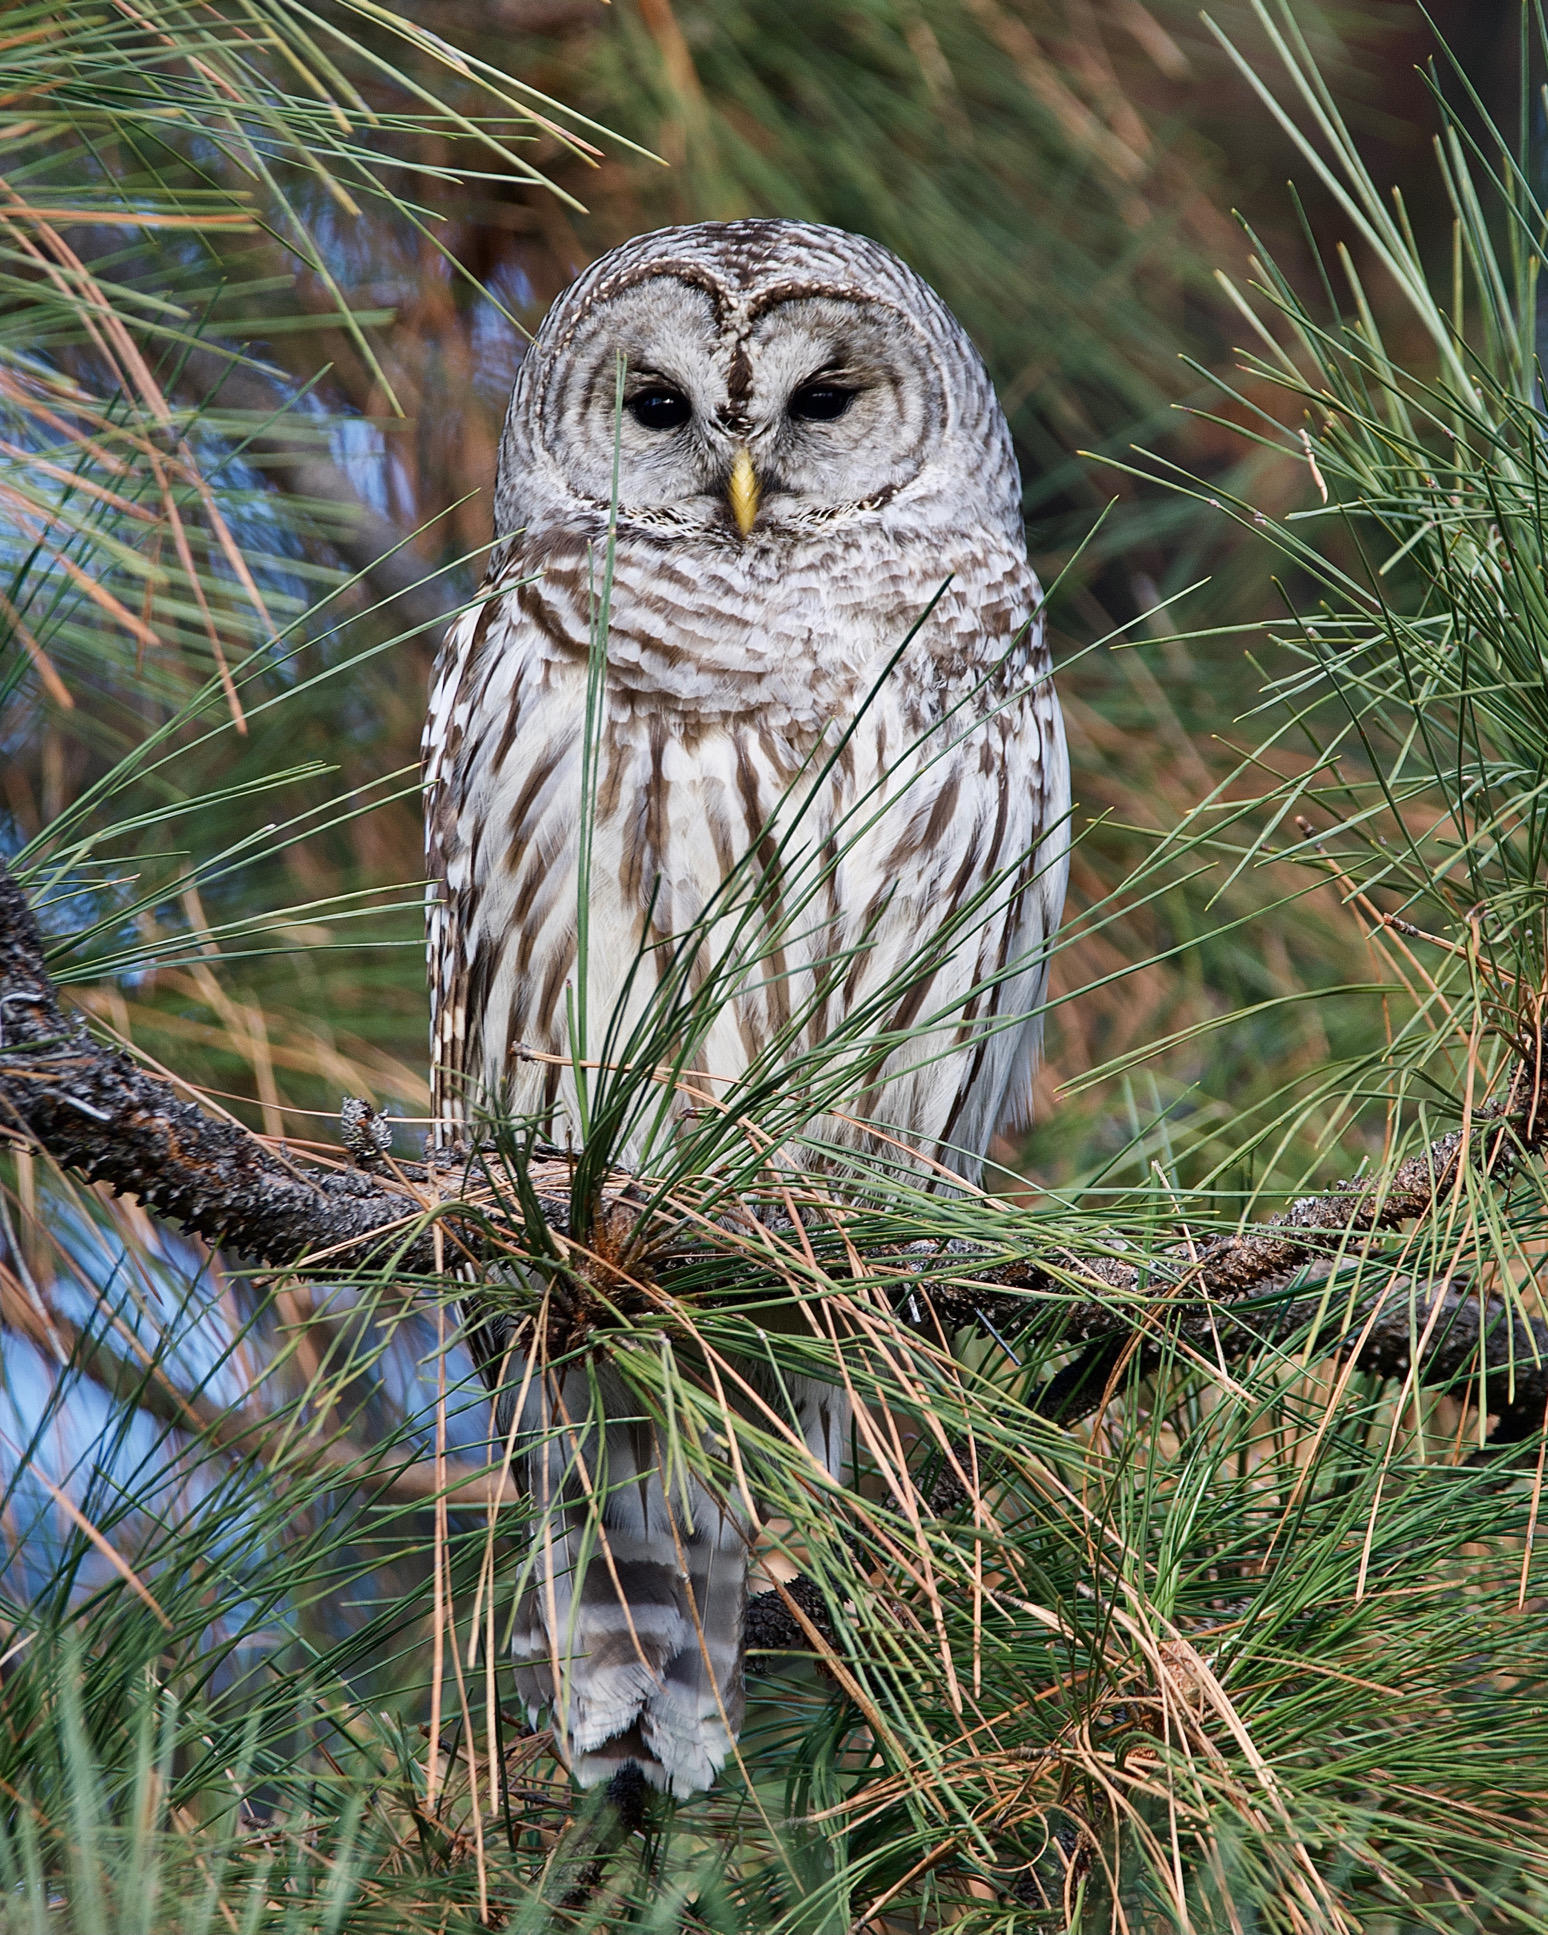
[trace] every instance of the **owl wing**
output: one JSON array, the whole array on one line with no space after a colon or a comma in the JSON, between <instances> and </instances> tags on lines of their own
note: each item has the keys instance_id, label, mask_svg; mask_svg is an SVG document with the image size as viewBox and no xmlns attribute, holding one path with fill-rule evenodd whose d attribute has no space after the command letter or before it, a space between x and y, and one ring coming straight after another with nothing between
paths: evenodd
<instances>
[{"instance_id":1,"label":"owl wing","mask_svg":"<svg viewBox=\"0 0 1548 1935\"><path fill-rule=\"evenodd\" d=\"M1062 714L1047 673L1029 696L1028 715L1020 730L1036 746L1027 745L1023 767L1025 781L1035 792L1036 839L1021 865L998 968L1002 972L1017 961L1027 964L1010 988L1006 1009L1029 1017L1012 1036L998 1108L1003 1128L1024 1129L1031 1121L1034 1070L1041 1047L1051 948L1061 922L1069 873L1071 778Z\"/></svg>"},{"instance_id":2,"label":"owl wing","mask_svg":"<svg viewBox=\"0 0 1548 1935\"><path fill-rule=\"evenodd\" d=\"M599 1373L600 1405L585 1373L556 1374L512 1356L513 1328L472 1297L465 1308L471 1350L497 1401L497 1431L506 1435L512 1388L528 1392L516 1435L523 1480L537 1513L527 1577L515 1610L512 1647L517 1683L534 1724L550 1721L574 1776L585 1786L605 1782L632 1761L653 1785L682 1795L708 1787L733 1747L743 1712L743 1640L748 1538L744 1516L689 1477L668 1487L655 1434L615 1375ZM540 703L523 715L522 676L533 660L529 621L508 592L463 615L449 630L437 662L423 746L434 1111L444 1130L466 1119L470 1086L488 1073L483 1033L496 963L516 936L484 931L503 916L501 896L487 897L488 779L515 731L539 731L548 716ZM517 846L540 829L501 822L500 830ZM537 1354L544 1343L529 1332L526 1349Z\"/></svg>"},{"instance_id":3,"label":"owl wing","mask_svg":"<svg viewBox=\"0 0 1548 1935\"><path fill-rule=\"evenodd\" d=\"M490 736L506 743L523 724L520 684L531 658L529 630L515 590L497 583L485 586L479 603L462 614L447 632L436 662L422 747L427 877L427 943L430 986L433 1112L443 1131L464 1121L485 1075L482 1034L499 939L484 933L489 837L498 833L489 823Z\"/></svg>"},{"instance_id":4,"label":"owl wing","mask_svg":"<svg viewBox=\"0 0 1548 1935\"><path fill-rule=\"evenodd\" d=\"M458 754L466 735L469 707L466 676L482 612L469 610L447 632L436 661L422 745L425 829L427 950L431 1000L432 1107L440 1139L460 1113L460 1084L452 1078L465 1073L467 893L471 884L461 864L463 844L459 824Z\"/></svg>"},{"instance_id":5,"label":"owl wing","mask_svg":"<svg viewBox=\"0 0 1548 1935\"><path fill-rule=\"evenodd\" d=\"M1040 591L1023 553L1008 544L965 545L931 613L928 649L897 666L895 704L877 706L887 806L844 855L839 872L832 953L856 959L843 993L851 1015L870 1003L878 1033L899 1043L856 1090L853 1113L972 1181L1002 1117L1026 1119L1039 1038L1049 949L1061 915L1067 872L1070 772L1039 612ZM867 1144L857 1125L839 1139Z\"/></svg>"},{"instance_id":6,"label":"owl wing","mask_svg":"<svg viewBox=\"0 0 1548 1935\"><path fill-rule=\"evenodd\" d=\"M1039 623L1036 647L1022 691L991 724L991 742L998 756L987 772L982 758L977 763L984 826L992 811L999 844L974 868L980 880L1001 876L995 895L1002 912L981 926L973 968L975 992L964 1004L964 1024L976 1037L971 1053L961 1057L953 1102L943 1139L957 1166L986 1152L997 1128L1022 1128L1031 1120L1033 1077L1041 1042L1051 947L1061 919L1068 877L1070 779L1062 716L1050 682Z\"/></svg>"}]
</instances>

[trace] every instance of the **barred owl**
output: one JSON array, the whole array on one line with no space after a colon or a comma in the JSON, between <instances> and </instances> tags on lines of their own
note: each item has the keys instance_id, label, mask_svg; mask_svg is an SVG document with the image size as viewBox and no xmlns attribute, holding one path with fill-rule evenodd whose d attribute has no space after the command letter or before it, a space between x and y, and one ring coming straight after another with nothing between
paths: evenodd
<instances>
[{"instance_id":1,"label":"barred owl","mask_svg":"<svg viewBox=\"0 0 1548 1935\"><path fill-rule=\"evenodd\" d=\"M425 747L436 1114L452 1125L486 1103L581 1134L571 1031L581 995L591 1018L642 1013L671 937L696 929L713 951L722 883L750 849L771 853L759 891L805 855L800 905L736 982L687 1058L707 1089L726 1095L750 1069L805 1051L859 1014L881 1046L822 1120L826 1148L917 1153L928 1174L976 1179L996 1124L1027 1113L1049 946L1064 900L1069 779L1007 427L981 359L936 293L872 240L796 221L748 220L664 230L635 239L595 262L555 303L520 366L500 448L493 555L481 600L451 627L436 669ZM606 1366L545 1375L520 1327L500 1339L474 1315L474 1332L523 1395L515 1426L538 1524L514 1640L519 1683L581 1783L604 1781L632 1760L654 1784L682 1795L709 1785L733 1746L742 1710L741 1638L750 1530L743 1505L685 1476L665 1482L654 1430ZM814 1379L788 1392L812 1459L841 1475L850 1429L841 1391ZM675 1125L673 1098L626 1133L617 1159L648 1166ZM605 667L588 729L588 682L605 603ZM577 914L584 867L588 905L583 949Z\"/></svg>"}]
</instances>

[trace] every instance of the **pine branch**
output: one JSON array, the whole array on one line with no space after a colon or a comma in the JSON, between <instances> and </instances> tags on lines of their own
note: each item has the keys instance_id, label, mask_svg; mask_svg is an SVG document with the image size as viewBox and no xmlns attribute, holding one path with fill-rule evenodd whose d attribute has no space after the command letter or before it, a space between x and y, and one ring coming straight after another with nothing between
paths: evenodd
<instances>
[{"instance_id":1,"label":"pine branch","mask_svg":"<svg viewBox=\"0 0 1548 1935\"><path fill-rule=\"evenodd\" d=\"M60 1166L140 1201L210 1243L295 1273L337 1275L375 1263L406 1274L442 1272L455 1257L486 1259L493 1249L486 1224L458 1220L455 1247L434 1242L435 1201L378 1169L333 1170L291 1159L234 1122L210 1115L62 1010L46 968L39 928L19 886L0 861L0 1130L36 1143ZM1385 1177L1339 1184L1325 1195L1301 1199L1261 1229L1211 1238L1185 1254L1134 1265L1119 1257L1070 1255L979 1270L967 1245L960 1252L966 1284L922 1284L948 1326L982 1318L1016 1335L1052 1318L1061 1339L1087 1348L1045 1385L1030 1407L1054 1423L1072 1424L1098 1406L1136 1347L1143 1369L1161 1356L1160 1322L1185 1338L1208 1340L1227 1364L1318 1320L1312 1298L1251 1313L1241 1307L1316 1259L1350 1255L1361 1238L1425 1215L1457 1187L1464 1163L1497 1186L1548 1140L1540 1038L1519 1066L1505 1107L1438 1139ZM1319 1353L1354 1343L1356 1367L1389 1377L1409 1374L1416 1335L1425 1341L1414 1381L1434 1386L1476 1371L1501 1398L1492 1447L1530 1436L1548 1412L1548 1328L1453 1282L1418 1302L1400 1285L1349 1320L1324 1320L1313 1341ZM135 1380L133 1399L172 1422L208 1432L237 1454L259 1448L262 1419L215 1415L206 1402ZM800 1579L749 1602L748 1643L758 1653L807 1646L811 1638L790 1601L821 1610L816 1587ZM933 1511L948 1513L964 1503L960 1482L947 1470L930 1494ZM122 1387L132 1367L92 1361L87 1372ZM419 1495L423 1473L389 1478L390 1493ZM459 1489L483 1497L486 1475L458 1471ZM542 1199L541 1208L563 1229L568 1204ZM328 1459L344 1475L354 1462L343 1450ZM1069 1301L1085 1285L1089 1301Z\"/></svg>"},{"instance_id":2,"label":"pine branch","mask_svg":"<svg viewBox=\"0 0 1548 1935\"><path fill-rule=\"evenodd\" d=\"M1402 1280L1349 1313L1323 1314L1320 1298L1308 1297L1246 1315L1228 1310L1184 1316L1172 1333L1204 1330L1212 1321L1221 1359L1227 1366L1314 1325L1309 1342L1298 1348L1311 1358L1349 1349L1351 1368L1385 1379L1411 1377L1418 1388L1448 1387L1476 1377L1479 1407L1497 1419L1484 1447L1489 1454L1504 1452L1548 1425L1548 1324L1526 1317L1501 1297L1488 1297L1466 1279L1450 1279L1414 1294L1414 1286ZM1157 1368L1167 1346L1160 1342L1138 1342L1132 1330L1094 1339L1073 1361L1051 1377L1027 1405L1037 1415L1068 1428L1105 1404L1127 1369L1143 1374ZM931 1511L941 1515L960 1510L968 1496L956 1472L944 1464L928 1494ZM957 1464L969 1463L963 1447Z\"/></svg>"},{"instance_id":3,"label":"pine branch","mask_svg":"<svg viewBox=\"0 0 1548 1935\"><path fill-rule=\"evenodd\" d=\"M464 1215L456 1224L456 1254L433 1239L435 1200L384 1168L337 1170L293 1159L234 1122L210 1115L61 1009L46 967L39 929L18 884L0 861L0 1130L31 1139L63 1167L141 1201L203 1239L272 1267L330 1276L389 1261L401 1274L434 1273L460 1257L479 1261L507 1245L491 1243L488 1224ZM1117 1255L1051 1254L1047 1259L993 1266L966 1244L946 1251L967 1281L921 1283L947 1326L984 1318L1013 1334L1056 1322L1061 1341L1096 1344L1166 1318L1185 1339L1215 1342L1230 1362L1308 1320L1303 1306L1244 1315L1240 1307L1317 1259L1352 1255L1360 1238L1424 1216L1456 1188L1464 1164L1497 1186L1548 1142L1541 1034L1520 1061L1503 1108L1481 1112L1468 1130L1450 1131L1382 1177L1339 1183L1325 1195L1302 1198L1260 1228L1208 1239L1183 1252L1134 1264ZM1485 1316L1479 1326L1490 1368L1537 1356L1519 1329ZM1397 1358L1396 1318L1382 1315L1362 1346L1372 1369ZM1077 1383L1087 1409L1100 1398L1088 1370L1069 1370L1046 1399L1065 1417ZM545 1194L538 1204L555 1229L566 1228L568 1203ZM1322 1347L1335 1348L1344 1334L1334 1325Z\"/></svg>"},{"instance_id":4,"label":"pine branch","mask_svg":"<svg viewBox=\"0 0 1548 1935\"><path fill-rule=\"evenodd\" d=\"M1544 1091L1544 1046L1540 1032L1517 1065L1504 1107L1480 1110L1469 1128L1449 1131L1384 1175L1336 1183L1328 1193L1299 1199L1259 1228L1220 1235L1136 1264L1114 1255L1053 1254L1046 1260L1000 1266L977 1277L986 1289L976 1296L970 1289L937 1291L934 1300L947 1322L963 1322L972 1314L1020 1330L1037 1317L1039 1306L1024 1296L996 1297L995 1288L1060 1295L1061 1335L1073 1344L1111 1332L1128 1302L1140 1317L1164 1305L1177 1309L1184 1336L1212 1338L1222 1307L1245 1304L1319 1259L1355 1256L1361 1237L1392 1230L1427 1214L1459 1187L1459 1173L1469 1166L1494 1187L1508 1183L1523 1156L1539 1156L1548 1142L1548 1095ZM1071 1304L1068 1293L1088 1285L1095 1294L1091 1302ZM1264 1334L1260 1328L1236 1353L1255 1347Z\"/></svg>"}]
</instances>

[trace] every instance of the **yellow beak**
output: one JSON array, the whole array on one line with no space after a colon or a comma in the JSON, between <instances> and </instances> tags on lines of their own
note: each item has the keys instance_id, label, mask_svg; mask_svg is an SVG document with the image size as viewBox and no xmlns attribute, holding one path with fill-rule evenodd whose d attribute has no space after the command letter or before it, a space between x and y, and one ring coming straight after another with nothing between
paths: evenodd
<instances>
[{"instance_id":1,"label":"yellow beak","mask_svg":"<svg viewBox=\"0 0 1548 1935\"><path fill-rule=\"evenodd\" d=\"M731 510L740 531L744 538L750 533L758 512L760 489L750 453L743 445L737 450L730 472L727 489Z\"/></svg>"}]
</instances>

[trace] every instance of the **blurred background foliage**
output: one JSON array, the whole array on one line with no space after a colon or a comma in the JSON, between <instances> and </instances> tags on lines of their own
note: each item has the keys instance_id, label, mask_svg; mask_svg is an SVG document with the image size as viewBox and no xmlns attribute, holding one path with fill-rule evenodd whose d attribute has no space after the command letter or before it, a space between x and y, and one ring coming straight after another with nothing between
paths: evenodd
<instances>
[{"instance_id":1,"label":"blurred background foliage","mask_svg":"<svg viewBox=\"0 0 1548 1935\"><path fill-rule=\"evenodd\" d=\"M1471 482L1433 479L1368 368L1342 371L1320 338L1343 245L1366 280L1340 300L1419 399L1449 325L1403 293L1379 244L1250 83L1279 69L1267 16L1243 0L1214 11L1244 70L1185 0L445 0L440 6L15 2L0 18L0 839L44 909L56 973L95 1022L270 1137L331 1147L340 1093L366 1094L403 1117L407 1153L427 1104L416 751L428 668L445 615L476 587L502 412L525 334L582 264L622 237L664 222L778 212L865 230L899 250L946 295L986 355L1017 436L1032 547L1052 604L1081 830L1035 1131L1003 1154L1007 1194L1048 1214L1209 1185L1205 1218L1383 1156L1403 1112L1383 1084L1390 1039L1433 1097L1437 1000L1373 954L1347 875L1454 937L1469 930L1433 769L1406 821L1379 785L1413 735L1381 708L1460 592L1425 559L1433 534L1468 520L1539 431L1519 315L1477 350L1490 384ZM0 1929L169 1929L623 1925L609 1895L562 1907L567 1800L530 1741L504 1800L493 1790L501 1707L491 1648L461 1682L447 1606L492 1608L507 1574L481 1512L426 1502L483 1463L482 1412L443 1297L262 1283L17 1153L3 1158L5 1571ZM1017 1493L1052 1603L1077 1605L1092 1559L1081 1531L1038 1514L1046 1472L1132 1537L1141 1588L1194 1617L1246 1618L1171 1516L1181 1495L1213 1554L1263 1538L1255 1501L1271 1495L1300 1561L1252 1655L1262 1726L1304 1776L1294 1834L1264 1835L1263 1793L1196 1738L1136 1802L1132 1926L1340 1928L1345 1883L1370 1928L1541 1926L1542 1869L1499 1850L1497 1880L1450 1881L1510 1819L1543 1821L1541 1661L1523 1632L1507 1671L1477 1670L1524 1607L1536 1503L1423 1451L1472 1427L1459 1397L1407 1410L1373 1387L1244 1379L1233 1411L1168 1363L1078 1447L1033 1432ZM629 1926L826 1927L886 1896L869 1927L1020 1927L1045 1901L1059 1807L1026 1802L1018 1897L983 1880L934 1896L929 1835L808 1678L752 1724L773 1771L670 1842ZM1518 115L1520 9L1504 0L1297 2L1290 12L1379 189L1399 191L1415 255L1450 298L1458 230L1436 166L1435 32L1460 138ZM1286 616L1324 599L1346 613L1372 504L1418 627L1345 685ZM1138 1727L1133 1661L1108 1623L1074 1638L1057 1683L1092 1752L1057 1801L1086 1819L1098 1748ZM1032 1725L999 1763L958 1767L968 1822L1019 1820L1013 1765L1052 1750ZM1499 972L1541 969L1532 831L1490 849L1527 939ZM1167 1893L1167 1807L1180 1792L1218 1827L1204 1879ZM1274 262L1289 376L1222 284ZM1540 1239L1535 1210L1472 1232L1521 1295ZM785 1806L848 1810L842 1857L768 1824ZM1050 1642L1003 1635L1008 1679L1036 1713ZM1382 1727L1396 1680L1442 1715L1432 1736ZM1295 377L1348 385L1339 427L1300 413ZM1310 810L1346 832L1330 855L1266 831ZM1491 212L1481 225L1514 268L1532 222ZM1522 1773L1507 1792L1477 1744L1508 1728ZM1377 1513L1396 1444L1419 1447L1399 1508ZM1373 1565L1411 1624L1355 1613ZM1354 710L1368 725L1329 779L1328 723ZM952 1733L920 1666L915 1741ZM1270 679L1306 725L1299 737L1254 715ZM1167 1654L1179 1709L1204 1715L1214 1695ZM1428 813L1407 866L1369 856ZM1330 484L1351 517L1298 524ZM491 1882L497 1829L522 1860ZM1500 687L1529 693L1535 645ZM1458 276L1486 311L1487 263ZM1517 522L1540 525L1517 469Z\"/></svg>"},{"instance_id":2,"label":"blurred background foliage","mask_svg":"<svg viewBox=\"0 0 1548 1935\"><path fill-rule=\"evenodd\" d=\"M383 654L275 718L280 754L261 724L217 754L229 799L201 810L198 849L220 850L256 824L246 781L312 760L332 770L317 800L356 786L398 796L225 872L198 904L165 895L140 916L175 933L276 903L295 906L417 878L419 838L410 778L427 666L444 612L476 584L500 421L524 333L585 260L627 234L670 221L774 211L857 227L895 246L944 292L985 352L1012 421L1023 467L1034 558L1062 587L1055 615L1082 817L1106 821L1077 854L1074 905L1098 903L1134 862L1132 827L1162 826L1198 794L1255 679L1235 634L1183 641L1179 633L1255 623L1280 607L1258 548L1170 494L1087 458L1145 444L1202 473L1241 480L1272 510L1304 489L1304 474L1176 406L1205 403L1205 386L1179 359L1223 369L1241 329L1214 276L1244 261L1240 208L1295 276L1315 272L1286 183L1293 154L1188 5L684 5L506 0L438 15L436 31L637 143L527 124L508 147L548 189L502 160L500 112L422 36L375 46L346 72L365 113L347 138L304 88L286 107L304 117L252 157L175 133L190 111L154 90L82 106L104 29L83 14L79 51L18 27L16 97L63 56L80 86L5 131L22 202L88 202L58 234L78 269L112 287L126 342L105 344L68 306L14 349L97 398L138 359L196 438L205 496L178 476L121 531L107 528L115 506L78 486L69 516L82 544L113 545L119 610L76 598L44 654L26 650L38 618L12 628L5 788L14 839L30 839L201 679L332 588L326 612L299 624L265 679L306 677L375 641ZM109 995L145 1049L267 1111L325 1106L349 1078L410 1114L422 1113L421 985L410 891L392 934L403 950L250 957L217 978L189 959ZM1110 1107L1049 1106L1063 1078L1199 1019L1342 976L1351 935L1302 909L1086 993L1056 1015L1031 1166L1054 1181L1080 1172L1087 1138L1111 1131ZM1432 43L1417 7L1363 2L1296 9L1379 176L1413 188L1427 179L1435 117L1415 67ZM1154 1099L1232 1106L1340 1025L1332 1007L1241 1027L1204 1058L1185 1048L1153 1065ZM1203 883L1104 929L1061 960L1063 989L1085 988L1210 929ZM1437 16L1487 95L1511 87L1511 8L1459 4ZM221 547L251 560L251 591L229 570L218 613L199 604L197 566ZM29 598L68 597L68 567L40 571L19 519L17 560ZM39 271L32 223L8 216L20 285ZM1227 6L1220 24L1250 50L1263 42L1246 6ZM1436 196L1419 187L1408 203L1443 248ZM168 199L157 228L121 225L151 195ZM1336 240L1332 211L1307 182L1308 220ZM410 91L429 82L455 111L428 113ZM77 219L112 204L118 227Z\"/></svg>"}]
</instances>

